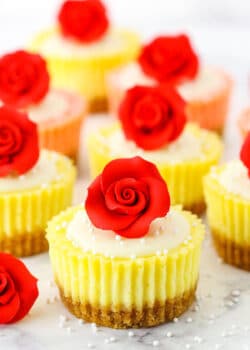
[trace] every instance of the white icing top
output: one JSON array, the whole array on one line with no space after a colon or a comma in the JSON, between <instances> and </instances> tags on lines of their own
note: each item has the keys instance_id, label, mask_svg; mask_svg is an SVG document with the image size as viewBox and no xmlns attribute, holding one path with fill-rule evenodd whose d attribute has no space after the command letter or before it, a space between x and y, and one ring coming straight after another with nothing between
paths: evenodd
<instances>
[{"instance_id":1,"label":"white icing top","mask_svg":"<svg viewBox=\"0 0 250 350\"><path fill-rule=\"evenodd\" d=\"M212 176L217 179L217 180L224 189L233 194L238 195L247 200L250 200L250 180L248 176L248 170L240 160L235 160L225 164L224 169L220 172L212 171Z\"/></svg>"},{"instance_id":2,"label":"white icing top","mask_svg":"<svg viewBox=\"0 0 250 350\"><path fill-rule=\"evenodd\" d=\"M89 57L101 54L102 55L108 54L122 50L124 45L124 41L122 36L119 31L114 31L110 30L107 34L97 41L92 43L85 44L70 38L65 37L58 31L53 32L47 39L43 41L39 49L43 55L58 55L70 58L71 57L77 57L75 56L85 57L83 56Z\"/></svg>"},{"instance_id":3,"label":"white icing top","mask_svg":"<svg viewBox=\"0 0 250 350\"><path fill-rule=\"evenodd\" d=\"M120 128L111 133L110 135L103 137L103 143L108 147L110 154L112 158L123 157L130 157L138 155L150 161L176 163L185 161L189 161L195 159L201 159L205 158L205 149L210 145L206 145L203 138L197 136L195 131L199 129L197 125L192 125L192 128L187 126L179 137L179 138L163 147L162 148L150 151L141 149L132 141L126 139L123 132ZM102 137L100 134L100 138Z\"/></svg>"},{"instance_id":4,"label":"white icing top","mask_svg":"<svg viewBox=\"0 0 250 350\"><path fill-rule=\"evenodd\" d=\"M209 100L215 94L221 91L221 90L227 82L225 82L225 79L221 72L215 68L211 67L204 67L200 69L200 70L194 80L185 83L179 86L178 90L182 97L187 101L199 99L205 100Z\"/></svg>"},{"instance_id":5,"label":"white icing top","mask_svg":"<svg viewBox=\"0 0 250 350\"><path fill-rule=\"evenodd\" d=\"M215 68L211 67L204 67L200 69L198 74L194 79L179 86L178 90L184 99L188 101L198 99L208 99L215 93L222 88L225 83L225 80L220 71ZM145 75L140 67L138 63L131 63L120 69L119 68L118 74L114 74L112 77L114 80L114 84L116 84L124 90L128 89L136 85L152 85L156 82Z\"/></svg>"},{"instance_id":6,"label":"white icing top","mask_svg":"<svg viewBox=\"0 0 250 350\"><path fill-rule=\"evenodd\" d=\"M29 118L35 122L42 122L53 119L56 120L60 119L64 115L66 114L69 108L69 104L68 101L63 94L58 91L52 89L48 93L43 100L39 102L39 103L28 108Z\"/></svg>"},{"instance_id":7,"label":"white icing top","mask_svg":"<svg viewBox=\"0 0 250 350\"><path fill-rule=\"evenodd\" d=\"M136 239L129 239L118 236L112 231L98 229L91 223L85 211L80 211L76 213L66 230L66 237L76 246L84 250L102 254L107 256L124 257L130 257L145 256L159 254L167 254L167 251L178 246L186 240L190 239L190 224L183 214L175 209L171 209L169 213L165 217L156 219L151 224L148 234L142 238Z\"/></svg>"},{"instance_id":8,"label":"white icing top","mask_svg":"<svg viewBox=\"0 0 250 350\"><path fill-rule=\"evenodd\" d=\"M25 190L34 188L39 186L45 187L49 184L60 179L60 175L57 167L57 163L59 159L60 155L55 152L48 151L42 150L38 161L33 168L23 175L15 177L16 176L0 177L0 192L7 192Z\"/></svg>"},{"instance_id":9,"label":"white icing top","mask_svg":"<svg viewBox=\"0 0 250 350\"><path fill-rule=\"evenodd\" d=\"M150 78L151 77L146 76L140 67L140 65L134 62L132 62L117 70L116 70L114 75L113 76L111 72L111 76L115 81L116 84L124 90L126 90L134 86L135 85L150 85L148 86L155 84L155 80Z\"/></svg>"}]
</instances>

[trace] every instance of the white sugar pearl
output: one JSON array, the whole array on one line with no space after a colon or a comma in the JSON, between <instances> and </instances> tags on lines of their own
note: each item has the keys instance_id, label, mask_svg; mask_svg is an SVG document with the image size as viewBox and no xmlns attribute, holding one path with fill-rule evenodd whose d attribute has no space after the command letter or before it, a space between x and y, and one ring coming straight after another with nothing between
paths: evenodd
<instances>
[{"instance_id":1,"label":"white sugar pearl","mask_svg":"<svg viewBox=\"0 0 250 350\"><path fill-rule=\"evenodd\" d=\"M231 293L232 296L235 297L239 297L241 293L240 290L233 290Z\"/></svg>"},{"instance_id":2,"label":"white sugar pearl","mask_svg":"<svg viewBox=\"0 0 250 350\"><path fill-rule=\"evenodd\" d=\"M70 334L72 333L72 328L71 327L67 327L67 333Z\"/></svg>"},{"instance_id":3,"label":"white sugar pearl","mask_svg":"<svg viewBox=\"0 0 250 350\"><path fill-rule=\"evenodd\" d=\"M159 340L154 340L153 343L153 347L158 347L160 344Z\"/></svg>"}]
</instances>

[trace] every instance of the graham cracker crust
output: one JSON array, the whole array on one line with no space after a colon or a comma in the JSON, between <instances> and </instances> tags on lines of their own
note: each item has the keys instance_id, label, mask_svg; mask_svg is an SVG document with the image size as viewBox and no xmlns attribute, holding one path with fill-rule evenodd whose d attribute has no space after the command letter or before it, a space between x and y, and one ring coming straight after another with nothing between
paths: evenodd
<instances>
[{"instance_id":1,"label":"graham cracker crust","mask_svg":"<svg viewBox=\"0 0 250 350\"><path fill-rule=\"evenodd\" d=\"M88 101L89 106L88 108L90 113L107 112L108 110L108 102L107 97L97 97L99 98L94 98Z\"/></svg>"},{"instance_id":2,"label":"graham cracker crust","mask_svg":"<svg viewBox=\"0 0 250 350\"><path fill-rule=\"evenodd\" d=\"M237 267L245 270L250 271L250 245L246 246L243 246L236 243L224 237L216 230L212 229L212 233L214 245L217 251L219 256L227 263Z\"/></svg>"},{"instance_id":3,"label":"graham cracker crust","mask_svg":"<svg viewBox=\"0 0 250 350\"><path fill-rule=\"evenodd\" d=\"M25 233L20 235L16 235L16 237L7 237L0 239L0 251L3 252L10 253L17 257L25 257L30 256L44 252L48 250L48 243L45 237L45 231L33 233Z\"/></svg>"},{"instance_id":4,"label":"graham cracker crust","mask_svg":"<svg viewBox=\"0 0 250 350\"><path fill-rule=\"evenodd\" d=\"M67 157L71 159L74 165L77 165L78 161L78 155L79 157L78 152L79 151L76 152L73 154L66 155Z\"/></svg>"},{"instance_id":5,"label":"graham cracker crust","mask_svg":"<svg viewBox=\"0 0 250 350\"><path fill-rule=\"evenodd\" d=\"M197 203L194 203L190 205L183 205L183 209L189 211L190 211L194 214L198 215L199 216L203 214L206 208L206 206L205 202L201 202Z\"/></svg>"},{"instance_id":6,"label":"graham cracker crust","mask_svg":"<svg viewBox=\"0 0 250 350\"><path fill-rule=\"evenodd\" d=\"M118 329L135 328L152 327L170 321L179 316L186 311L193 302L195 298L195 293L196 287L186 292L181 296L168 300L163 304L156 301L153 307L146 306L141 310L137 310L136 308L132 308L132 310L126 310L121 307L120 310L114 311L112 309L93 306L89 303L83 304L79 302L73 302L72 297L65 297L63 290L59 287L61 298L64 304L72 314L74 314L77 318L81 318L87 322L94 323L101 326Z\"/></svg>"}]
</instances>

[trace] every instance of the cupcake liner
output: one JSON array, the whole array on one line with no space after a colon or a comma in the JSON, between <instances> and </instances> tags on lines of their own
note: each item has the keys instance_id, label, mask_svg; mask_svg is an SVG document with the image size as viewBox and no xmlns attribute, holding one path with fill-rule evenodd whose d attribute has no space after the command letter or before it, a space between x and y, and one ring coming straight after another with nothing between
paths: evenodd
<instances>
[{"instance_id":1,"label":"cupcake liner","mask_svg":"<svg viewBox=\"0 0 250 350\"><path fill-rule=\"evenodd\" d=\"M8 252L18 256L26 256L45 251L48 247L45 241L45 230L48 220L66 208L71 204L73 188L75 177L75 170L72 165L70 168L64 159L61 164L62 170L65 166L65 170L61 172L64 178L60 181L38 188L16 192L8 192L0 194L0 251Z\"/></svg>"},{"instance_id":2,"label":"cupcake liner","mask_svg":"<svg viewBox=\"0 0 250 350\"><path fill-rule=\"evenodd\" d=\"M85 117L87 113L87 107L82 98L76 95L66 92L62 90L58 90L58 93L64 97L68 104L68 109L66 113L57 119L49 119L49 115L47 121L45 116L45 121L38 123L39 129L40 147L55 151L63 154L71 158L76 161L78 153L79 144L80 138L81 126Z\"/></svg>"},{"instance_id":3,"label":"cupcake liner","mask_svg":"<svg viewBox=\"0 0 250 350\"><path fill-rule=\"evenodd\" d=\"M207 214L210 227L214 237L215 246L218 252L226 262L244 268L244 266L249 266L250 257L249 253L250 249L250 236L249 232L250 226L250 205L249 201L242 199L240 196L232 194L226 191L215 179L208 175L204 181L204 188L206 201L208 209Z\"/></svg>"},{"instance_id":4,"label":"cupcake liner","mask_svg":"<svg viewBox=\"0 0 250 350\"><path fill-rule=\"evenodd\" d=\"M197 214L201 214L205 208L203 189L203 178L209 171L212 166L218 163L222 151L222 147L217 135L209 133L204 134L207 144L211 145L209 152L204 159L200 159L196 161L188 161L180 163L168 163L164 164L156 161L154 162L162 176L167 183L170 194L172 204L181 204L184 208ZM114 128L107 128L102 132L103 139L96 134L90 135L87 141L91 177L93 178L101 173L105 165L113 159L108 148L105 144L105 136L112 132Z\"/></svg>"},{"instance_id":5,"label":"cupcake liner","mask_svg":"<svg viewBox=\"0 0 250 350\"><path fill-rule=\"evenodd\" d=\"M65 155L71 158L75 161L77 160L81 127L84 116L80 115L69 120L65 120L62 124L49 127L40 127L39 130L40 147L56 151Z\"/></svg>"},{"instance_id":6,"label":"cupcake liner","mask_svg":"<svg viewBox=\"0 0 250 350\"><path fill-rule=\"evenodd\" d=\"M188 306L192 302L198 278L201 243L204 235L204 228L196 217L186 211L185 215L190 223L194 223L191 230L191 239L178 247L171 250L165 255L132 258L107 257L103 255L86 252L74 246L66 237L67 223L72 219L76 212L84 209L78 207L70 209L51 220L48 226L47 233L50 249L50 256L55 278L61 293L62 299L72 312L78 317L83 317L88 321L119 328L156 325L179 316ZM159 310L151 320L145 314L152 315L155 309ZM138 319L133 319L136 313ZM122 322L122 315L126 316ZM117 320L115 324L113 317ZM97 314L102 316L98 318Z\"/></svg>"},{"instance_id":7,"label":"cupcake liner","mask_svg":"<svg viewBox=\"0 0 250 350\"><path fill-rule=\"evenodd\" d=\"M224 86L218 91L205 99L197 100L199 99L192 100L187 102L187 117L189 121L198 123L201 127L210 130L214 131L220 134L222 134L228 113L231 94L233 84L231 78L224 73Z\"/></svg>"},{"instance_id":8,"label":"cupcake liner","mask_svg":"<svg viewBox=\"0 0 250 350\"><path fill-rule=\"evenodd\" d=\"M96 55L92 54L84 57L63 57L50 55L46 57L53 85L59 87L63 87L82 94L90 103L90 107L94 108L96 104L99 109L101 107L106 99L106 86L105 77L108 71L118 66L126 63L132 60L136 57L139 50L139 41L137 35L128 31L120 31L121 35L127 44L119 51L108 54L100 54ZM30 48L33 51L39 51L43 42L47 40L54 32L54 29L40 33L32 42ZM91 112L94 112L92 108Z\"/></svg>"},{"instance_id":9,"label":"cupcake liner","mask_svg":"<svg viewBox=\"0 0 250 350\"><path fill-rule=\"evenodd\" d=\"M228 115L229 105L231 94L232 86L232 82L231 78L221 71L220 73L224 78L224 85L221 89L217 91L212 95L208 96L204 99L196 99L187 101L186 113L187 111L187 119L191 122L197 123L202 127L209 130L215 131L220 134L222 133L227 115ZM120 74L114 71L109 74L107 78L108 102L109 110L112 115L117 116L118 111L120 103L123 97L125 92L124 88L120 86L118 76Z\"/></svg>"}]
</instances>

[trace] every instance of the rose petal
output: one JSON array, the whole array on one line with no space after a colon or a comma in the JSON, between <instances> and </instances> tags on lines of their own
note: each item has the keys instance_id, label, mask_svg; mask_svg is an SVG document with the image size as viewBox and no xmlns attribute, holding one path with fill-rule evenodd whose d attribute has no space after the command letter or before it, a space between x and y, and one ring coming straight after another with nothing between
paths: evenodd
<instances>
[{"instance_id":1,"label":"rose petal","mask_svg":"<svg viewBox=\"0 0 250 350\"><path fill-rule=\"evenodd\" d=\"M160 82L167 82L173 84L178 84L189 79L193 79L198 72L199 64L198 58L191 46L189 39L186 35L178 35L176 36L167 36L157 37L143 48L139 56L138 61L144 73Z\"/></svg>"},{"instance_id":2,"label":"rose petal","mask_svg":"<svg viewBox=\"0 0 250 350\"><path fill-rule=\"evenodd\" d=\"M247 135L241 148L240 154L240 158L241 160L248 170L248 174L250 178L250 131Z\"/></svg>"},{"instance_id":3,"label":"rose petal","mask_svg":"<svg viewBox=\"0 0 250 350\"><path fill-rule=\"evenodd\" d=\"M143 214L138 217L136 221L133 222L130 226L125 229L121 230L115 232L123 237L132 238L139 238L144 236L148 233L151 222L156 218L163 217L168 213L170 206L170 198L168 190L166 185L163 180L156 179L152 177L146 177L142 179L148 185L150 194L149 197L150 199L148 203L147 211Z\"/></svg>"},{"instance_id":4,"label":"rose petal","mask_svg":"<svg viewBox=\"0 0 250 350\"><path fill-rule=\"evenodd\" d=\"M19 294L17 293L16 292L10 302L4 305L0 305L0 324L5 324L12 323L13 321L13 319L16 315L21 306Z\"/></svg>"},{"instance_id":5,"label":"rose petal","mask_svg":"<svg viewBox=\"0 0 250 350\"><path fill-rule=\"evenodd\" d=\"M49 87L49 74L47 69L46 62L40 55L27 52L23 50L20 50L0 57L0 99L5 103L20 108L27 107L33 103L37 103L42 100L48 91Z\"/></svg>"},{"instance_id":6,"label":"rose petal","mask_svg":"<svg viewBox=\"0 0 250 350\"><path fill-rule=\"evenodd\" d=\"M140 157L136 157L132 158L124 158L116 159L108 163L105 167L100 177L101 179L101 189L104 194L110 185L111 184L116 182L121 179L126 178L130 178L139 179L145 176L146 173L149 176L155 177L161 179L161 176L158 171L154 164L145 160ZM129 162L129 166L124 167L125 162Z\"/></svg>"},{"instance_id":7,"label":"rose petal","mask_svg":"<svg viewBox=\"0 0 250 350\"><path fill-rule=\"evenodd\" d=\"M161 85L156 87L149 87L137 86L127 91L127 92L120 106L119 115L124 133L127 139L132 140L141 148L148 150L158 149L179 137L184 128L186 121L185 103L179 94L168 84ZM147 104L150 102L153 108L149 108L147 113L141 108L141 104Z\"/></svg>"},{"instance_id":8,"label":"rose petal","mask_svg":"<svg viewBox=\"0 0 250 350\"><path fill-rule=\"evenodd\" d=\"M88 193L87 198L85 203L85 207L88 215L92 223L97 227L104 230L108 230L111 229L115 231L119 229L125 228L129 225L136 220L136 214L131 216L119 214L113 211L110 211L106 206L105 200L102 190L101 192L100 177L99 175L91 184L88 189Z\"/></svg>"},{"instance_id":9,"label":"rose petal","mask_svg":"<svg viewBox=\"0 0 250 350\"><path fill-rule=\"evenodd\" d=\"M39 157L39 145L37 125L33 122L29 120L27 115L23 113L19 112L13 108L8 106L2 106L0 109L0 135L2 124L6 128L9 123L9 128L12 133L14 129L18 129L20 133L13 142L18 144L18 147L13 146L11 150L6 151L7 154L0 153L1 159L5 159L6 162L0 161L0 177L9 175L14 173L17 174L22 174L26 172L34 166L37 161ZM7 119L8 123L5 123ZM12 123L13 127L10 127ZM14 136L13 132L12 134L13 138ZM0 151L1 153L1 146Z\"/></svg>"},{"instance_id":10,"label":"rose petal","mask_svg":"<svg viewBox=\"0 0 250 350\"><path fill-rule=\"evenodd\" d=\"M89 218L95 226L104 229L111 230L123 236L130 238L136 238L144 236L148 232L149 226L154 219L166 215L169 209L170 201L168 190L165 182L154 164L146 161L139 157L128 159L117 159L111 162L104 168L103 173L94 180L88 190L88 194L85 205ZM127 188L129 185L136 192L138 203L130 204L126 207L123 202L120 208L118 195L122 190ZM124 210L122 215L117 214L116 209L120 210ZM137 176L137 180L130 177ZM107 191L103 191L104 187ZM138 211L138 208L143 209Z\"/></svg>"},{"instance_id":11,"label":"rose petal","mask_svg":"<svg viewBox=\"0 0 250 350\"><path fill-rule=\"evenodd\" d=\"M73 37L78 40L84 43L89 43L95 41L99 39L104 35L108 28L109 23L105 8L101 1L97 0L88 0L82 1L67 0L63 4L59 12L58 17L59 22L62 32L66 36Z\"/></svg>"},{"instance_id":12,"label":"rose petal","mask_svg":"<svg viewBox=\"0 0 250 350\"><path fill-rule=\"evenodd\" d=\"M7 277L3 271L2 272L0 267L0 297L1 295L1 294L5 289L7 287L8 281Z\"/></svg>"},{"instance_id":13,"label":"rose petal","mask_svg":"<svg viewBox=\"0 0 250 350\"><path fill-rule=\"evenodd\" d=\"M19 260L9 254L4 253L0 253L0 265L7 271L15 285L15 289L20 299L20 307L18 311L15 315L10 322L16 322L23 318L29 311L33 305L38 296L37 279L33 276L31 274L24 264Z\"/></svg>"},{"instance_id":14,"label":"rose petal","mask_svg":"<svg viewBox=\"0 0 250 350\"><path fill-rule=\"evenodd\" d=\"M8 273L6 272L1 272L0 275L0 280L2 274L2 278L5 278L6 283L3 284L5 284L5 288L3 289L2 290L0 294L0 305L4 305L8 303L13 297L16 292L15 287L15 286L12 279Z\"/></svg>"}]
</instances>

